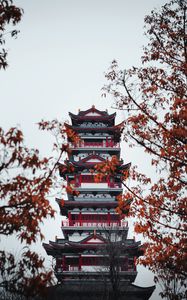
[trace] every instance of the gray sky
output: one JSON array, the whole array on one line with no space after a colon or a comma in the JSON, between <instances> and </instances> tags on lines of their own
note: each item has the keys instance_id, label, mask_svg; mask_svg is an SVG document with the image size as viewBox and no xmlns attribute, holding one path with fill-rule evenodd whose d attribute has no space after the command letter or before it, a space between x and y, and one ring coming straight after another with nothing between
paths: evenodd
<instances>
[{"instance_id":1,"label":"gray sky","mask_svg":"<svg viewBox=\"0 0 187 300\"><path fill-rule=\"evenodd\" d=\"M144 16L154 9L169 1L157 0L58 0L41 0L23 1L14 1L24 9L23 20L19 26L20 32L17 40L7 40L9 68L5 71L0 71L0 85L1 97L0 101L1 113L1 126L6 128L20 124L26 138L26 143L39 148L44 156L51 152L52 140L47 134L41 133L37 130L36 123L42 119L50 119L68 120L68 111L76 113L78 109L85 110L94 104L99 109L110 109L111 99L101 99L101 89L105 82L104 75L113 59L117 59L122 69L140 65L140 59L142 52L142 46L146 44L146 38L143 33ZM49 221L45 227L46 243L49 239L53 240L55 235L60 236L60 216L56 220ZM134 152L126 147L127 151L123 151L125 161L130 161L134 164L139 164L143 170L146 163L146 158L142 159ZM153 284L151 276L141 270L136 283L144 286ZM42 255L46 255L39 243L36 248ZM15 242L14 237L7 243L12 246ZM160 299L155 292L151 300ZM121 121L122 116L119 111L118 120ZM57 208L53 198L52 204Z\"/></svg>"}]
</instances>

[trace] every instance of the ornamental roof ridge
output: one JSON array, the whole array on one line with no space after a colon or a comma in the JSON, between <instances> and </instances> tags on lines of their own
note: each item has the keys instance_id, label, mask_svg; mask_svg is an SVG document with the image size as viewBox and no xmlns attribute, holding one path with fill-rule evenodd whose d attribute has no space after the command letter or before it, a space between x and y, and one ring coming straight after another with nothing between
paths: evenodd
<instances>
[{"instance_id":1,"label":"ornamental roof ridge","mask_svg":"<svg viewBox=\"0 0 187 300\"><path fill-rule=\"evenodd\" d=\"M80 166L84 167L93 165L92 164L94 165L98 163L94 162L86 162L88 161L83 159L79 161L72 161L68 160L66 161L70 163L75 167L80 167L78 166L82 167ZM123 160L122 159L119 161L120 165L120 169L129 169L131 165L131 163L123 164ZM105 162L106 161L107 163L107 160L103 158L101 159L104 159L100 161L103 162L101 161ZM99 161L98 164L100 163Z\"/></svg>"},{"instance_id":2,"label":"ornamental roof ridge","mask_svg":"<svg viewBox=\"0 0 187 300\"><path fill-rule=\"evenodd\" d=\"M88 117L88 114L91 113L96 113L95 117L100 117L111 118L115 118L116 114L116 112L111 114L110 115L107 111L103 111L96 109L93 105L90 109L83 111L79 111L78 114L74 114L70 112L69 111L69 116L76 119L82 117Z\"/></svg>"},{"instance_id":3,"label":"ornamental roof ridge","mask_svg":"<svg viewBox=\"0 0 187 300\"><path fill-rule=\"evenodd\" d=\"M91 234L87 237L78 242L74 242L72 243L82 244L86 242L87 242L92 239L96 239L96 238L104 242L106 242L106 240L100 235L99 235L95 232Z\"/></svg>"},{"instance_id":4,"label":"ornamental roof ridge","mask_svg":"<svg viewBox=\"0 0 187 300\"><path fill-rule=\"evenodd\" d=\"M95 112L100 114L101 115L108 115L108 111L106 110L107 111L102 111L96 108L95 105L92 105L92 107L84 111L79 110L78 112L79 113L77 114L82 116L87 114L91 112Z\"/></svg>"},{"instance_id":5,"label":"ornamental roof ridge","mask_svg":"<svg viewBox=\"0 0 187 300\"><path fill-rule=\"evenodd\" d=\"M98 239L106 244L107 243L107 239L105 239L101 236L96 233L93 233L84 239L80 241L73 241L65 240L64 243L59 243L56 241L49 241L49 244L43 243L43 247L47 250L54 250L74 247L76 248L79 247L83 248L86 247L97 247L103 245L103 243L97 243L99 242L91 243L85 243L92 239ZM133 244L129 245L125 245L125 243L121 246L125 248L124 249L128 250L132 249L136 250L136 249L141 251L141 242L134 242ZM120 244L117 242L113 244Z\"/></svg>"},{"instance_id":6,"label":"ornamental roof ridge","mask_svg":"<svg viewBox=\"0 0 187 300\"><path fill-rule=\"evenodd\" d=\"M86 248L84 247L89 248L96 247L101 245L101 243L89 243L91 244L82 243L78 242L66 241L66 243L61 244L63 243L54 242L50 241L49 244L43 244L43 246L46 250L50 250L52 251L57 250L61 250L65 248L67 249L74 248Z\"/></svg>"},{"instance_id":7,"label":"ornamental roof ridge","mask_svg":"<svg viewBox=\"0 0 187 300\"><path fill-rule=\"evenodd\" d=\"M102 162L106 161L104 158L97 154L92 154L94 153L91 154L80 160L79 159L80 164L82 162L86 162L90 160L91 159L98 159Z\"/></svg>"}]
</instances>

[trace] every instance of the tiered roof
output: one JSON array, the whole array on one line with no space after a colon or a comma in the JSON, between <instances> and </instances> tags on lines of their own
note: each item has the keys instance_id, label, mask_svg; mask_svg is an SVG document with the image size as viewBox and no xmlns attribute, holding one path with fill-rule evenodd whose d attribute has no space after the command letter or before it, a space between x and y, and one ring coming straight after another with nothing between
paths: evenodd
<instances>
[{"instance_id":1,"label":"tiered roof","mask_svg":"<svg viewBox=\"0 0 187 300\"><path fill-rule=\"evenodd\" d=\"M120 141L121 134L123 130L123 122L119 124L111 127L86 127L72 126L66 123L64 124L66 128L68 128L78 133L87 133L87 132L95 134L96 133L104 133L113 134L113 138L114 142L116 142ZM91 138L91 137L92 136L88 137Z\"/></svg>"},{"instance_id":2,"label":"tiered roof","mask_svg":"<svg viewBox=\"0 0 187 300\"><path fill-rule=\"evenodd\" d=\"M118 145L123 127L123 123L115 126L115 119L116 113L110 114L106 111L99 111L93 105L90 109L83 111L79 111L77 115L69 113L73 125L65 124L66 127L76 132L82 139L78 145L70 146L76 148L76 155L82 149L85 153L92 152L85 157L80 159L81 155L76 156L78 160L75 161L75 151L69 154L69 159L63 164L59 164L60 175L72 185L76 191L80 192L79 196L69 193L67 194L68 200L63 201L59 199L55 199L59 205L61 214L69 219L62 222L62 230L65 237L43 245L48 255L51 255L57 259L56 272L56 276L59 281L63 282L63 287L61 290L65 293L62 299L69 300L75 293L75 299L80 290L80 283L93 283L95 288L91 293L92 285L87 286L89 294L95 295L95 290L102 283L107 284L108 293L111 293L112 285L110 281L110 271L104 269L101 273L95 270L85 271L84 266L94 267L94 263L87 260L87 266L85 257L97 258L97 265L101 267L99 257L107 257L107 245L110 245L112 240L107 236L107 232L118 235L118 239L112 242L114 247L120 247L120 252L119 257L122 262L122 267L119 272L120 280L120 290L121 296L129 297L133 300L137 299L146 300L150 297L155 287L143 288L132 285L131 282L135 280L137 273L135 263L136 257L143 255L144 250L140 242L137 242L133 239L127 239L128 229L128 224L117 215L114 210L118 205L117 196L123 192L120 180L122 175L122 171L129 170L131 163L123 164L122 160L119 162L117 173L112 180L110 176L106 176L107 185L104 178L102 184L96 186L87 184L93 180L94 173L88 171L94 170L94 165L108 161L98 154L101 150L106 151L106 157L111 156L111 150ZM87 299L87 292L85 287L81 292L84 299ZM120 148L118 147L115 152L118 158L120 157ZM98 293L99 297L103 294L103 287ZM96 155L94 146L98 148ZM79 233L78 240L76 233L74 236L74 232ZM67 281L67 289L64 288ZM98 298L96 294L94 300Z\"/></svg>"},{"instance_id":3,"label":"tiered roof","mask_svg":"<svg viewBox=\"0 0 187 300\"><path fill-rule=\"evenodd\" d=\"M114 121L115 119L116 113L109 115L107 111L101 111L96 109L95 106L93 106L89 109L84 111L79 111L77 115L70 113L69 114L70 117L72 121L72 125L75 126L79 125L84 121L93 121L97 120L108 123L109 124L112 126L114 125Z\"/></svg>"},{"instance_id":4,"label":"tiered roof","mask_svg":"<svg viewBox=\"0 0 187 300\"><path fill-rule=\"evenodd\" d=\"M75 200L71 201L65 200L63 204L61 204L61 200L60 199L56 199L57 203L59 204L60 210L62 215L67 216L68 216L68 211L74 208L82 209L83 208L90 208L97 209L98 207L100 208L113 209L117 208L118 204L118 202L116 201L110 201L112 202L106 201L95 201L90 199L89 201L73 201Z\"/></svg>"},{"instance_id":5,"label":"tiered roof","mask_svg":"<svg viewBox=\"0 0 187 300\"><path fill-rule=\"evenodd\" d=\"M94 170L94 167L96 163L101 163L106 162L106 159L105 159L98 155L88 155L88 156L78 161L67 160L66 159L65 164L59 163L59 166L60 176L65 177L66 175L70 175L74 173L69 173L64 171L69 163L71 165L75 168L75 172L76 174L78 170L88 169L89 171L90 169ZM122 159L119 163L120 163L120 166L118 168L119 172L122 171L129 170L131 163L123 164L123 163ZM93 159L98 160L96 161L92 161Z\"/></svg>"},{"instance_id":6,"label":"tiered roof","mask_svg":"<svg viewBox=\"0 0 187 300\"><path fill-rule=\"evenodd\" d=\"M44 247L47 252L48 255L51 255L56 256L65 251L67 253L80 253L80 251L87 250L94 250L105 249L102 247L106 247L107 243L109 243L107 239L98 234L92 233L94 234L91 234L87 237L79 242L75 242L67 240L60 240L60 244L57 240L57 242L49 241L49 244L43 244ZM112 242L117 245L123 249L123 254L128 253L133 256L139 256L143 254L143 249L141 248L141 244L140 242L136 242L132 239L133 240L127 239L122 245L121 242Z\"/></svg>"}]
</instances>

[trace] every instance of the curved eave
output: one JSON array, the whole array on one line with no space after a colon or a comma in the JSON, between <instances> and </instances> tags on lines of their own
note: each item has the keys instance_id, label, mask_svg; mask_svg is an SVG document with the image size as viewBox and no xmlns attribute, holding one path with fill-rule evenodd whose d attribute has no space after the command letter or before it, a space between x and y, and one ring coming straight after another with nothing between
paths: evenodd
<instances>
[{"instance_id":1,"label":"curved eave","mask_svg":"<svg viewBox=\"0 0 187 300\"><path fill-rule=\"evenodd\" d=\"M99 162L87 162L82 160L80 161L67 161L67 163L71 163L74 167L81 167L85 169L87 167L89 168L95 166L97 163L98 165L108 161L104 160ZM129 169L131 165L131 163L125 164L123 164L122 160L120 163L119 170L121 169L125 170L123 169Z\"/></svg>"},{"instance_id":2,"label":"curved eave","mask_svg":"<svg viewBox=\"0 0 187 300\"><path fill-rule=\"evenodd\" d=\"M49 299L62 299L68 295L68 299L88 299L90 294L95 295L94 299L103 299L103 291L106 286L106 281L103 279L109 274L106 272L89 273L92 275L95 275L95 280L88 281L88 273L81 272L77 272L77 278L73 280L71 277L75 274L72 272L62 272L60 273L56 273L56 275L60 280L63 279L63 284L61 283L57 285L48 288ZM151 296L155 289L155 286L143 287L138 286L132 283L124 284L123 280L120 280L120 292L121 294L120 299L131 299L148 300ZM125 275L132 277L133 272L125 271ZM108 288L108 292L112 290L110 286ZM123 271L118 274L123 276ZM68 278L68 274L70 275L70 279ZM79 284L82 283L82 285Z\"/></svg>"},{"instance_id":3,"label":"curved eave","mask_svg":"<svg viewBox=\"0 0 187 300\"><path fill-rule=\"evenodd\" d=\"M131 166L131 163L126 163L128 164L124 164L119 167L120 170L129 170Z\"/></svg>"},{"instance_id":4,"label":"curved eave","mask_svg":"<svg viewBox=\"0 0 187 300\"><path fill-rule=\"evenodd\" d=\"M53 256L57 253L54 253L54 247L52 245L45 243L42 244L42 245L44 248L47 254L47 255L51 255Z\"/></svg>"},{"instance_id":5,"label":"curved eave","mask_svg":"<svg viewBox=\"0 0 187 300\"><path fill-rule=\"evenodd\" d=\"M64 178L65 180L66 178L66 176L69 175L74 175L74 173L72 173L70 174L67 170L68 164L69 166L74 164L71 163L73 162L71 162L67 160L66 159L66 164L60 163L58 163L58 167L60 176Z\"/></svg>"},{"instance_id":6,"label":"curved eave","mask_svg":"<svg viewBox=\"0 0 187 300\"><path fill-rule=\"evenodd\" d=\"M77 161L67 161L67 163L71 164L76 170L76 172L71 174L63 171L63 167L65 169L67 166L64 164L59 163L59 172L61 177L66 178L66 176L73 175L77 175L77 171L85 169L93 169L96 164L98 164L102 163L102 162L94 163L96 162L91 163L93 162L86 163L88 162L81 161L75 162ZM119 167L119 171L122 170L128 170L130 168L131 164L132 163L127 163L129 164L121 164ZM118 176L118 174L115 175ZM102 161L104 162L105 160ZM120 177L120 174L119 175Z\"/></svg>"},{"instance_id":7,"label":"curved eave","mask_svg":"<svg viewBox=\"0 0 187 300\"><path fill-rule=\"evenodd\" d=\"M96 249L101 247L102 248L107 244L105 243L99 243L81 244L80 242L66 241L62 244L56 243L58 242L49 241L49 244L43 243L43 246L47 253L51 253L54 251L64 250L83 249ZM140 242L135 242L129 245L125 243L123 246L119 245L126 251L130 252L137 253L137 250L139 250Z\"/></svg>"},{"instance_id":8,"label":"curved eave","mask_svg":"<svg viewBox=\"0 0 187 300\"><path fill-rule=\"evenodd\" d=\"M66 127L76 132L89 132L93 131L100 132L121 132L123 127L124 122L120 123L120 124L109 127L85 127L73 126L66 123L64 123L65 127Z\"/></svg>"},{"instance_id":9,"label":"curved eave","mask_svg":"<svg viewBox=\"0 0 187 300\"><path fill-rule=\"evenodd\" d=\"M76 175L83 170L87 169L88 171L93 170L94 172L94 165L95 167L96 163L86 163L76 162L72 162L72 166L73 165L75 169L75 173L64 173L60 172L60 176L64 178L65 180L66 176L72 176ZM131 165L131 163L129 163L125 165L121 165L118 170L114 176L116 178L120 178L118 177L122 176L121 172L126 170L130 170L129 169ZM92 175L91 173L90 175Z\"/></svg>"},{"instance_id":10,"label":"curved eave","mask_svg":"<svg viewBox=\"0 0 187 300\"><path fill-rule=\"evenodd\" d=\"M141 296L141 299L148 300L150 298L156 287L156 286L145 287L141 287L131 283L129 287L128 288L127 292L130 296L130 294L134 295L138 295Z\"/></svg>"},{"instance_id":11,"label":"curved eave","mask_svg":"<svg viewBox=\"0 0 187 300\"><path fill-rule=\"evenodd\" d=\"M115 202L97 201L93 202L89 201L65 201L63 205L62 206L62 202L60 199L56 199L56 201L58 204L60 208L61 214L65 216L69 215L68 214L68 211L75 208L81 209L84 208L94 208L92 209L102 208L111 209L111 208L115 209L118 205L118 203L116 200Z\"/></svg>"},{"instance_id":12,"label":"curved eave","mask_svg":"<svg viewBox=\"0 0 187 300\"><path fill-rule=\"evenodd\" d=\"M56 199L56 201L61 208L67 207L68 208L79 208L86 207L84 208L90 207L103 208L107 207L114 208L118 205L118 202L116 200L115 202L97 201L91 202L93 201L64 201L64 205L62 207L61 201L60 199Z\"/></svg>"},{"instance_id":13,"label":"curved eave","mask_svg":"<svg viewBox=\"0 0 187 300\"><path fill-rule=\"evenodd\" d=\"M116 116L116 112L112 114L108 114L105 112L97 111L102 114L95 116L91 116L91 115L89 116L85 114L89 112L87 111L81 111L83 112L78 112L80 113L76 115L70 112L69 113L70 118L73 120L77 120L82 121L84 119L94 120L97 119L106 119L104 120L114 119Z\"/></svg>"}]
</instances>

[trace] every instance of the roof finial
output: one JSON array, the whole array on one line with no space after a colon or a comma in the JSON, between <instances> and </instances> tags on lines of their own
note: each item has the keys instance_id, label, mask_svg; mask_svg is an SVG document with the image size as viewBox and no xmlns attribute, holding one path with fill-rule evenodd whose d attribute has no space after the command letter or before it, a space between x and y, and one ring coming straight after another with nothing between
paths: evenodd
<instances>
[{"instance_id":1,"label":"roof finial","mask_svg":"<svg viewBox=\"0 0 187 300\"><path fill-rule=\"evenodd\" d=\"M92 109L95 109L95 105L92 105Z\"/></svg>"}]
</instances>

